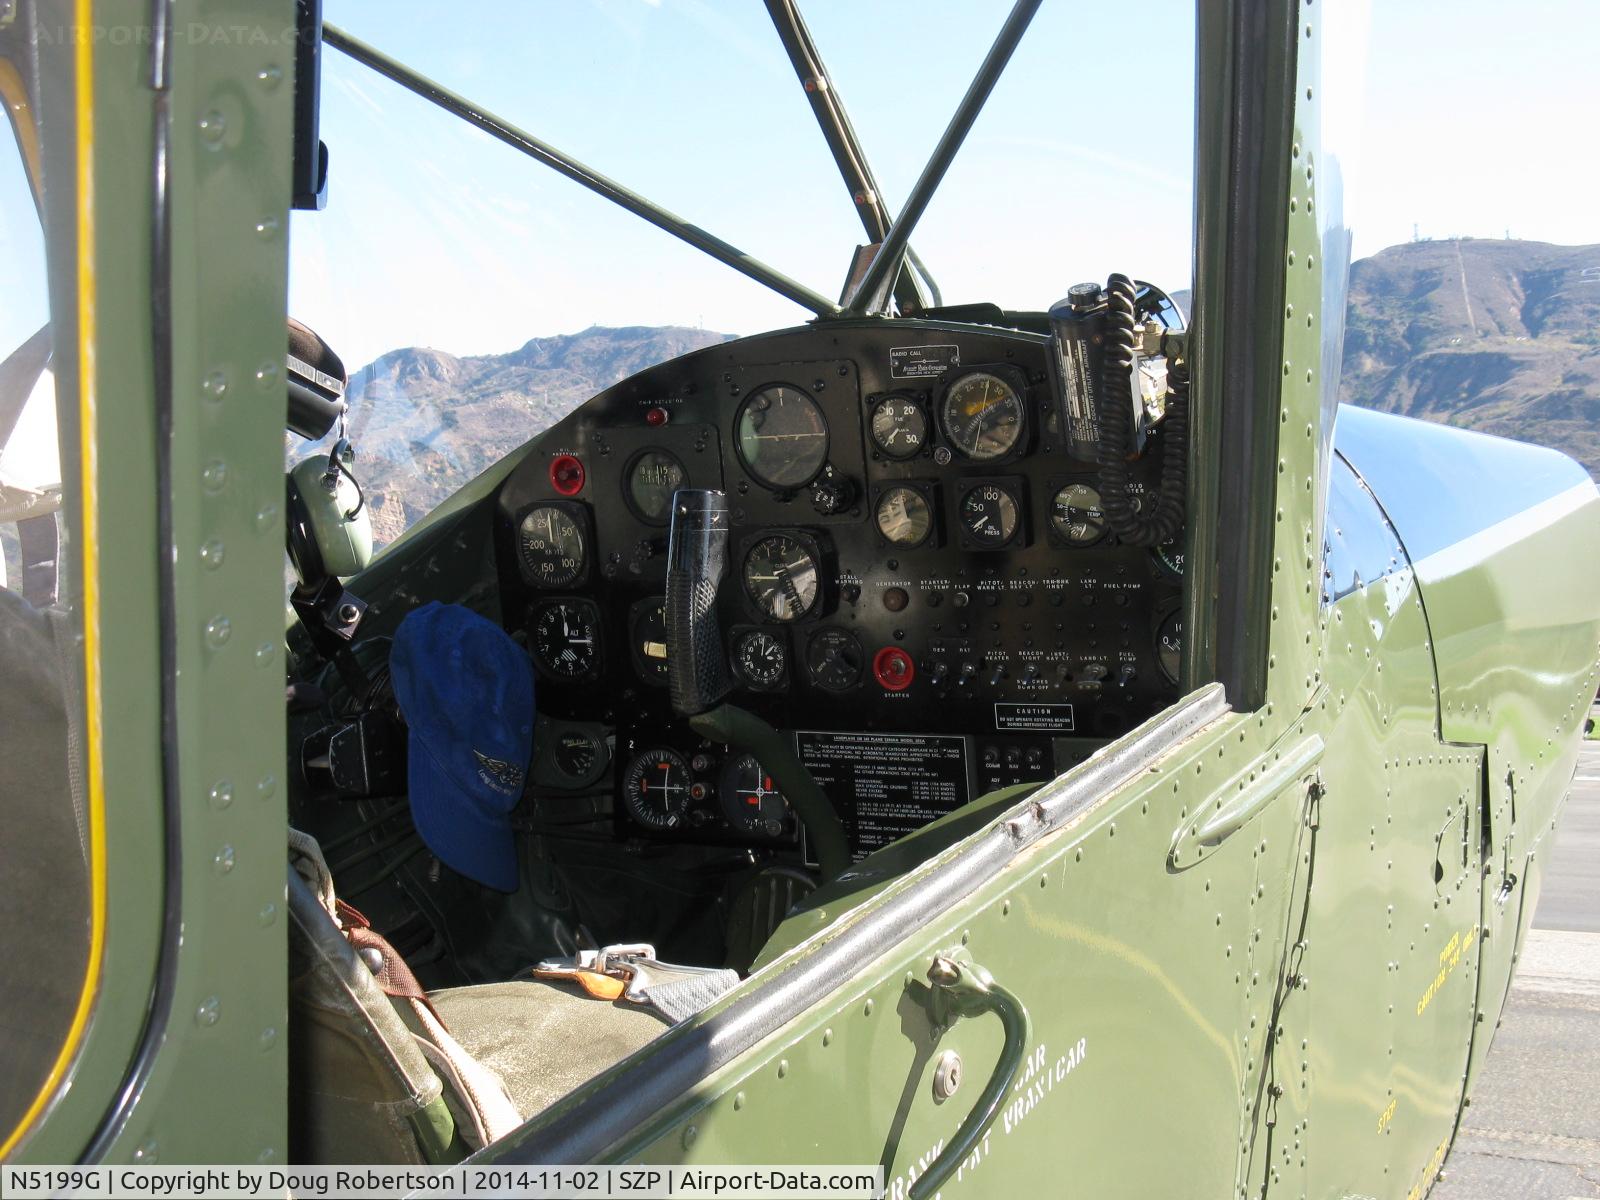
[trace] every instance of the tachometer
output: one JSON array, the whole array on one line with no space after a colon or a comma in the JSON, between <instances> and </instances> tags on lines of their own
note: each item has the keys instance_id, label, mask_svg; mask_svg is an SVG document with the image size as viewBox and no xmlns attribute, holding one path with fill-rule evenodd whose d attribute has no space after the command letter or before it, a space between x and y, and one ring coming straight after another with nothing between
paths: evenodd
<instances>
[{"instance_id":1,"label":"tachometer","mask_svg":"<svg viewBox=\"0 0 1600 1200\"><path fill-rule=\"evenodd\" d=\"M933 531L933 510L924 494L916 488L908 485L894 485L883 490L879 496L874 511L877 529L885 540L900 548L911 548L923 544Z\"/></svg>"},{"instance_id":2,"label":"tachometer","mask_svg":"<svg viewBox=\"0 0 1600 1200\"><path fill-rule=\"evenodd\" d=\"M720 793L725 818L736 831L751 835L772 838L781 837L787 822L790 807L775 786L772 778L753 755L743 754L728 760L722 774Z\"/></svg>"},{"instance_id":3,"label":"tachometer","mask_svg":"<svg viewBox=\"0 0 1600 1200\"><path fill-rule=\"evenodd\" d=\"M819 565L812 551L796 537L788 534L771 534L760 539L747 553L743 567L743 581L748 596L764 617L779 621L794 621L810 613L817 604L819 585Z\"/></svg>"},{"instance_id":4,"label":"tachometer","mask_svg":"<svg viewBox=\"0 0 1600 1200\"><path fill-rule=\"evenodd\" d=\"M627 470L625 495L629 506L640 519L651 524L665 525L669 518L673 493L687 483L688 475L681 462L672 454L664 450L652 449L639 453L632 461Z\"/></svg>"},{"instance_id":5,"label":"tachometer","mask_svg":"<svg viewBox=\"0 0 1600 1200\"><path fill-rule=\"evenodd\" d=\"M735 442L742 465L758 483L775 490L794 490L812 482L826 462L829 442L827 422L819 406L809 394L794 385L774 384L754 392L740 408L735 427Z\"/></svg>"},{"instance_id":6,"label":"tachometer","mask_svg":"<svg viewBox=\"0 0 1600 1200\"><path fill-rule=\"evenodd\" d=\"M1073 483L1059 488L1053 499L1050 517L1053 530L1061 539L1074 546L1088 546L1100 541L1106 531L1106 523L1100 494L1094 487L1083 483Z\"/></svg>"},{"instance_id":7,"label":"tachometer","mask_svg":"<svg viewBox=\"0 0 1600 1200\"><path fill-rule=\"evenodd\" d=\"M998 483L981 483L967 491L960 501L960 520L964 540L974 548L997 549L1009 544L1016 538L1020 525L1020 505L1016 495L1008 486Z\"/></svg>"},{"instance_id":8,"label":"tachometer","mask_svg":"<svg viewBox=\"0 0 1600 1200\"><path fill-rule=\"evenodd\" d=\"M871 409L870 432L873 443L880 453L889 458L899 460L915 457L926 445L928 433L928 418L922 404L911 396L891 394L880 398Z\"/></svg>"},{"instance_id":9,"label":"tachometer","mask_svg":"<svg viewBox=\"0 0 1600 1200\"><path fill-rule=\"evenodd\" d=\"M598 609L588 600L566 599L547 602L535 608L531 625L531 643L534 662L546 675L563 680L574 680L592 676L600 665Z\"/></svg>"},{"instance_id":10,"label":"tachometer","mask_svg":"<svg viewBox=\"0 0 1600 1200\"><path fill-rule=\"evenodd\" d=\"M581 578L587 568L587 548L583 528L575 511L567 505L545 504L529 509L519 521L517 543L524 576L534 585L547 588L568 588Z\"/></svg>"},{"instance_id":11,"label":"tachometer","mask_svg":"<svg viewBox=\"0 0 1600 1200\"><path fill-rule=\"evenodd\" d=\"M1004 457L1018 447L1025 429L1026 409L1023 398L1012 384L998 375L983 370L960 376L946 390L941 408L941 417L946 437L960 454L977 461L990 461Z\"/></svg>"},{"instance_id":12,"label":"tachometer","mask_svg":"<svg viewBox=\"0 0 1600 1200\"><path fill-rule=\"evenodd\" d=\"M688 765L680 754L669 749L656 749L639 754L629 765L623 779L623 799L628 812L641 824L653 829L669 830L678 826L685 816L690 796L690 782Z\"/></svg>"},{"instance_id":13,"label":"tachometer","mask_svg":"<svg viewBox=\"0 0 1600 1200\"><path fill-rule=\"evenodd\" d=\"M736 672L750 687L763 690L773 689L781 684L787 672L787 651L781 635L767 630L751 630L736 637L733 649L733 661Z\"/></svg>"}]
</instances>

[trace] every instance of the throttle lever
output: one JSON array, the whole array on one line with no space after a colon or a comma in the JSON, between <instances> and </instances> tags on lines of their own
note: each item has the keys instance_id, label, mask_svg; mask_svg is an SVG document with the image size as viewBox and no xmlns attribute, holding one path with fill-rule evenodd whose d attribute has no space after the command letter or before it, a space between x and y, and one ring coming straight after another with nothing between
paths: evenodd
<instances>
[{"instance_id":1,"label":"throttle lever","mask_svg":"<svg viewBox=\"0 0 1600 1200\"><path fill-rule=\"evenodd\" d=\"M673 496L669 536L666 593L667 666L672 706L681 715L692 716L714 707L731 691L732 683L722 651L722 636L715 610L717 592L727 567L730 516L725 491L680 488Z\"/></svg>"}]
</instances>

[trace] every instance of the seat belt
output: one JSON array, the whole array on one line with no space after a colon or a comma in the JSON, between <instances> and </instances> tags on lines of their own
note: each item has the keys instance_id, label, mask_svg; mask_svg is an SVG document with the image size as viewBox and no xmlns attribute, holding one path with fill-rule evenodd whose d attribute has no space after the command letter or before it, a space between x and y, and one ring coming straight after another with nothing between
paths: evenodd
<instances>
[{"instance_id":1,"label":"seat belt","mask_svg":"<svg viewBox=\"0 0 1600 1200\"><path fill-rule=\"evenodd\" d=\"M574 956L543 960L523 974L534 979L572 981L593 998L611 1001L623 1000L652 1007L674 1023L680 1023L708 1006L739 981L738 973L730 969L698 967L660 962L652 944L616 944L594 950L581 950Z\"/></svg>"}]
</instances>

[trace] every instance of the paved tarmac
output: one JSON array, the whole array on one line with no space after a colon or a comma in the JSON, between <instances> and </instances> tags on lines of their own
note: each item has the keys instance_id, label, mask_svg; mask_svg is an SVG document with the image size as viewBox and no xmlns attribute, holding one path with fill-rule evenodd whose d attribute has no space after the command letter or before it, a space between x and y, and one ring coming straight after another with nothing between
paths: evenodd
<instances>
[{"instance_id":1,"label":"paved tarmac","mask_svg":"<svg viewBox=\"0 0 1600 1200\"><path fill-rule=\"evenodd\" d=\"M1589 743L1584 749L1548 867L1540 902L1505 1013L1469 1109L1432 1200L1600 1200L1600 743Z\"/></svg>"}]
</instances>

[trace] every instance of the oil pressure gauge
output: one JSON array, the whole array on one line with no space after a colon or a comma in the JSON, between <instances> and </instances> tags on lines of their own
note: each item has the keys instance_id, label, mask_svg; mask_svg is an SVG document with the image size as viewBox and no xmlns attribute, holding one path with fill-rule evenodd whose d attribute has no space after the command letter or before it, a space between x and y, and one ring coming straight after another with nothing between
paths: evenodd
<instances>
[{"instance_id":1,"label":"oil pressure gauge","mask_svg":"<svg viewBox=\"0 0 1600 1200\"><path fill-rule=\"evenodd\" d=\"M998 549L1008 546L1017 538L1021 525L1021 506L1016 485L1010 481L980 481L968 489L960 499L959 514L963 542L971 549Z\"/></svg>"}]
</instances>

